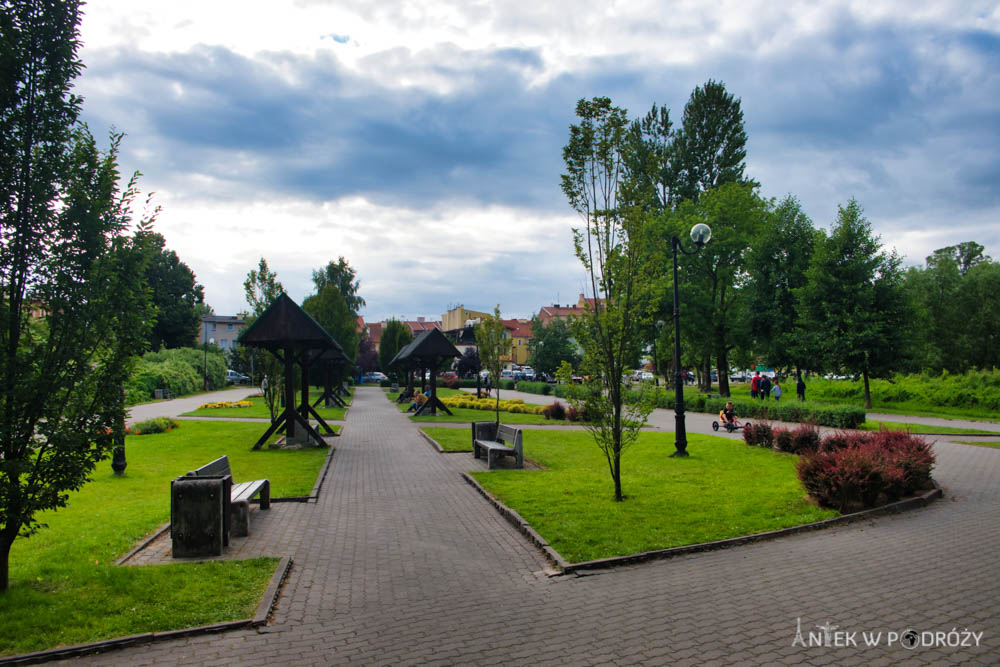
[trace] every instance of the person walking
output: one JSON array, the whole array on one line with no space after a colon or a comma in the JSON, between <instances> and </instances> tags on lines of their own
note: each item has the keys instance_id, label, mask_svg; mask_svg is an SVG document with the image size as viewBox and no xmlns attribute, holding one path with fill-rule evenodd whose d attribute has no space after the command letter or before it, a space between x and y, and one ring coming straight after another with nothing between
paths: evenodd
<instances>
[{"instance_id":1,"label":"person walking","mask_svg":"<svg viewBox=\"0 0 1000 667\"><path fill-rule=\"evenodd\" d=\"M777 403L779 401L782 394L782 389L779 383L777 376L776 376L773 384L772 391L774 399Z\"/></svg>"},{"instance_id":2,"label":"person walking","mask_svg":"<svg viewBox=\"0 0 1000 667\"><path fill-rule=\"evenodd\" d=\"M797 378L796 389L797 397L800 401L805 402L805 396L806 386L801 374L799 371Z\"/></svg>"},{"instance_id":3,"label":"person walking","mask_svg":"<svg viewBox=\"0 0 1000 667\"><path fill-rule=\"evenodd\" d=\"M762 400L766 400L770 398L770 393L772 385L771 380L767 375L763 375L760 381L759 390L760 397Z\"/></svg>"},{"instance_id":4,"label":"person walking","mask_svg":"<svg viewBox=\"0 0 1000 667\"><path fill-rule=\"evenodd\" d=\"M751 384L750 388L751 392L751 398L754 399L758 398L760 385L760 380L759 371L757 371L751 380Z\"/></svg>"}]
</instances>

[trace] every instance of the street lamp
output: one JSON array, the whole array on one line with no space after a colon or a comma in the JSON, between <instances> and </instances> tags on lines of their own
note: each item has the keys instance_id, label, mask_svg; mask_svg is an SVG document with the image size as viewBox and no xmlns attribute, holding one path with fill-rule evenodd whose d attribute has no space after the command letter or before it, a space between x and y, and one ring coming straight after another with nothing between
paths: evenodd
<instances>
[{"instance_id":1,"label":"street lamp","mask_svg":"<svg viewBox=\"0 0 1000 667\"><path fill-rule=\"evenodd\" d=\"M214 344L215 340L214 337L209 339L203 343L204 356L203 367L203 386L205 391L209 390L208 389L207 368L207 348L209 343Z\"/></svg>"},{"instance_id":2,"label":"street lamp","mask_svg":"<svg viewBox=\"0 0 1000 667\"><path fill-rule=\"evenodd\" d=\"M675 396L675 451L670 457L685 457L689 455L686 449L687 445L685 420L681 358L679 315L678 268L678 251L689 255L694 254L711 239L711 228L702 222L692 227L690 235L697 248L689 252L682 247L680 239L676 236L672 236L673 276L673 310L674 344Z\"/></svg>"}]
</instances>

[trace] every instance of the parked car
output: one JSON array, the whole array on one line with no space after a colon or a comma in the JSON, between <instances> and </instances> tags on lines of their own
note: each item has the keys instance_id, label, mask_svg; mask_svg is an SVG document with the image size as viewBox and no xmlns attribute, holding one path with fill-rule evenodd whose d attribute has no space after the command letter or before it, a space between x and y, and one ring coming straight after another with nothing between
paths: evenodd
<instances>
[{"instance_id":1,"label":"parked car","mask_svg":"<svg viewBox=\"0 0 1000 667\"><path fill-rule=\"evenodd\" d=\"M226 384L250 384L250 377L233 370L229 369L226 374Z\"/></svg>"},{"instance_id":2,"label":"parked car","mask_svg":"<svg viewBox=\"0 0 1000 667\"><path fill-rule=\"evenodd\" d=\"M453 371L445 371L440 374L440 378L445 380L458 379L458 374Z\"/></svg>"},{"instance_id":3,"label":"parked car","mask_svg":"<svg viewBox=\"0 0 1000 667\"><path fill-rule=\"evenodd\" d=\"M374 372L365 373L362 377L362 382L366 384L373 383L378 383L384 380L388 380L387 376L380 372L376 371Z\"/></svg>"},{"instance_id":4,"label":"parked car","mask_svg":"<svg viewBox=\"0 0 1000 667\"><path fill-rule=\"evenodd\" d=\"M501 380L514 380L514 373L510 370L505 369L501 371Z\"/></svg>"}]
</instances>

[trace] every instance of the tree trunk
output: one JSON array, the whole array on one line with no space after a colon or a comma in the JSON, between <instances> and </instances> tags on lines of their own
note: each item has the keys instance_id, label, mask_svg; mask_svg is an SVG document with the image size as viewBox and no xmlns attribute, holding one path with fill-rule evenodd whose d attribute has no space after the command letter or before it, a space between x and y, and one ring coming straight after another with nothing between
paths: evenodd
<instances>
[{"instance_id":1,"label":"tree trunk","mask_svg":"<svg viewBox=\"0 0 1000 667\"><path fill-rule=\"evenodd\" d=\"M864 369L862 374L863 376L864 390L865 406L866 410L870 410L872 407L869 382L869 378L867 369Z\"/></svg>"},{"instance_id":2,"label":"tree trunk","mask_svg":"<svg viewBox=\"0 0 1000 667\"><path fill-rule=\"evenodd\" d=\"M0 592L6 591L9 586L9 556L12 545L17 536L17 531L8 529L10 527L5 527L4 531L0 531Z\"/></svg>"},{"instance_id":3,"label":"tree trunk","mask_svg":"<svg viewBox=\"0 0 1000 667\"><path fill-rule=\"evenodd\" d=\"M725 397L729 397L730 393L728 373L728 351L725 344L724 336L721 330L717 334L717 362L719 390L720 396Z\"/></svg>"},{"instance_id":4,"label":"tree trunk","mask_svg":"<svg viewBox=\"0 0 1000 667\"><path fill-rule=\"evenodd\" d=\"M620 449L615 452L614 461L614 474L615 496L615 501L622 501L623 499L621 480L621 466L620 464L621 454Z\"/></svg>"}]
</instances>

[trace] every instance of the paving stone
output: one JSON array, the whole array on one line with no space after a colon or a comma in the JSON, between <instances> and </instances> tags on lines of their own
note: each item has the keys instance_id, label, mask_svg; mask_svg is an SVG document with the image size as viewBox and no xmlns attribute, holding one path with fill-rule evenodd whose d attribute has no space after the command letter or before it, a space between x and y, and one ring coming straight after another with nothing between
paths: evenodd
<instances>
[{"instance_id":1,"label":"paving stone","mask_svg":"<svg viewBox=\"0 0 1000 667\"><path fill-rule=\"evenodd\" d=\"M743 664L996 664L1000 655L1000 566L996 557L1000 541L1000 450L938 442L936 478L946 489L946 498L917 511L741 547L608 570L589 576L549 578L545 558L459 475L484 465L467 454L437 454L377 388L360 388L317 503L279 503L251 518L251 532L222 558L289 555L295 560L269 627L133 647L73 661L92 664L304 665L397 664ZM986 632L979 648L846 648L793 646L798 620L805 634L828 622L846 631L947 631L956 628ZM161 545L135 562L152 563L170 559ZM672 414L659 410L650 421L672 429ZM702 417L691 415L694 433Z\"/></svg>"}]
</instances>

